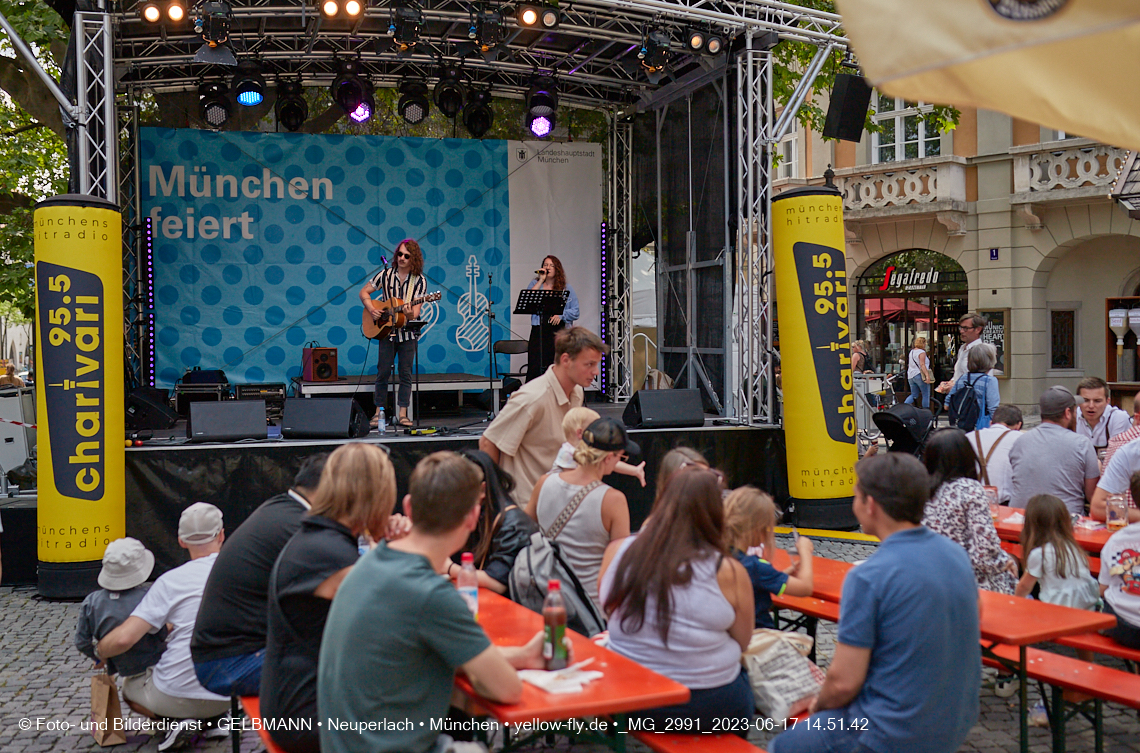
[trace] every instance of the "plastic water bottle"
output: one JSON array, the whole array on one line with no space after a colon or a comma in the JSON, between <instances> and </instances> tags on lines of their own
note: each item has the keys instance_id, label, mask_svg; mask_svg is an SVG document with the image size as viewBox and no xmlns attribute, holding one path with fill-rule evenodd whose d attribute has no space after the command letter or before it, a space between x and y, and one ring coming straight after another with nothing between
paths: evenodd
<instances>
[{"instance_id":1,"label":"plastic water bottle","mask_svg":"<svg viewBox=\"0 0 1140 753\"><path fill-rule=\"evenodd\" d=\"M363 534L358 537L358 552L360 556L364 556L369 552L371 547L368 538Z\"/></svg>"},{"instance_id":2,"label":"plastic water bottle","mask_svg":"<svg viewBox=\"0 0 1140 753\"><path fill-rule=\"evenodd\" d=\"M377 429L380 434L385 434L387 430L385 410L382 406L379 410L378 418L378 422Z\"/></svg>"},{"instance_id":3,"label":"plastic water bottle","mask_svg":"<svg viewBox=\"0 0 1140 753\"><path fill-rule=\"evenodd\" d=\"M567 619L567 614L564 601L561 593L561 585L559 580L551 579L548 585L548 592L543 605L544 630L543 655L546 670L558 670L566 668L568 664L568 651L564 642Z\"/></svg>"},{"instance_id":4,"label":"plastic water bottle","mask_svg":"<svg viewBox=\"0 0 1140 753\"><path fill-rule=\"evenodd\" d=\"M473 554L469 552L463 552L461 559L461 569L458 575L457 582L458 591L467 603L475 619L478 620L478 583Z\"/></svg>"}]
</instances>

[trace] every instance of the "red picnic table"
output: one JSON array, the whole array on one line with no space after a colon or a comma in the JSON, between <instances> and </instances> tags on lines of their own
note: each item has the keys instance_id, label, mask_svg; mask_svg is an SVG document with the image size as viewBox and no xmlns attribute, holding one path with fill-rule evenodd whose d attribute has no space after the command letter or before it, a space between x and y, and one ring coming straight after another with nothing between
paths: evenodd
<instances>
[{"instance_id":1,"label":"red picnic table","mask_svg":"<svg viewBox=\"0 0 1140 753\"><path fill-rule=\"evenodd\" d=\"M994 524L1000 539L1019 543L1023 526L1022 522L1008 522L1010 517L1016 515L1024 515L1024 510L1001 505L997 509L999 515ZM1105 529L1090 530L1084 528L1074 527L1074 535L1077 542L1085 551L1098 555L1112 533Z\"/></svg>"}]
</instances>

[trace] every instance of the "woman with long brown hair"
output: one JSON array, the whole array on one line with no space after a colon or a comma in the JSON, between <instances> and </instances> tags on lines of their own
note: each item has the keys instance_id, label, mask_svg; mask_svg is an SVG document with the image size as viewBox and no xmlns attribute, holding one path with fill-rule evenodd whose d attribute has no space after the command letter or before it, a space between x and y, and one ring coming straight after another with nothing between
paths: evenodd
<instances>
[{"instance_id":1,"label":"woman with long brown hair","mask_svg":"<svg viewBox=\"0 0 1140 753\"><path fill-rule=\"evenodd\" d=\"M740 657L751 640L754 618L753 588L743 565L725 551L721 477L712 470L693 465L682 468L672 478L640 533L609 546L603 563L600 593L609 622L610 648L690 688L690 702L651 710L643 714L665 726L665 720L693 719L695 724L673 724L674 731L705 731L713 728L713 718L751 719L754 712L753 694Z\"/></svg>"},{"instance_id":2,"label":"woman with long brown hair","mask_svg":"<svg viewBox=\"0 0 1140 753\"><path fill-rule=\"evenodd\" d=\"M543 290L568 291L569 296L561 314L548 317L531 316L532 329L530 335L528 350L527 381L541 376L554 361L554 339L557 333L574 325L580 314L578 298L575 291L567 282L565 272L561 262L556 256L548 255L544 259L534 279L528 284L527 289L539 288Z\"/></svg>"}]
</instances>

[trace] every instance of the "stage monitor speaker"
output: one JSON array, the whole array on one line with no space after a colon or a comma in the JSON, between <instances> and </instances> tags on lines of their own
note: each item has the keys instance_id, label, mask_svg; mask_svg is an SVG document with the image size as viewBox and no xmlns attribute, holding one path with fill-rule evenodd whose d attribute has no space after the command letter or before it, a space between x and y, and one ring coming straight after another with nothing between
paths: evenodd
<instances>
[{"instance_id":1,"label":"stage monitor speaker","mask_svg":"<svg viewBox=\"0 0 1140 753\"><path fill-rule=\"evenodd\" d=\"M195 402L190 404L189 418L187 424L187 436L191 442L217 442L236 441L246 439L266 439L268 435L265 400L234 401L227 400L214 402Z\"/></svg>"},{"instance_id":2,"label":"stage monitor speaker","mask_svg":"<svg viewBox=\"0 0 1140 753\"><path fill-rule=\"evenodd\" d=\"M855 142L861 140L872 91L865 78L857 74L836 74L823 132L823 137Z\"/></svg>"},{"instance_id":3,"label":"stage monitor speaker","mask_svg":"<svg viewBox=\"0 0 1140 753\"><path fill-rule=\"evenodd\" d=\"M290 398L285 401L284 412L281 427L282 437L290 439L355 438L367 436L370 430L368 417L354 398Z\"/></svg>"},{"instance_id":4,"label":"stage monitor speaker","mask_svg":"<svg viewBox=\"0 0 1140 753\"><path fill-rule=\"evenodd\" d=\"M130 429L168 429L174 426L179 418L178 413L171 408L168 401L168 393L164 390L148 387L137 387L128 396L125 417L126 427Z\"/></svg>"},{"instance_id":5,"label":"stage monitor speaker","mask_svg":"<svg viewBox=\"0 0 1140 753\"><path fill-rule=\"evenodd\" d=\"M325 347L303 348L303 381L314 382L332 382L338 380L337 349Z\"/></svg>"},{"instance_id":6,"label":"stage monitor speaker","mask_svg":"<svg viewBox=\"0 0 1140 753\"><path fill-rule=\"evenodd\" d=\"M638 390L632 397L623 414L623 421L628 428L667 428L700 427L704 425L704 413L700 391L696 389L665 389L661 390Z\"/></svg>"}]
</instances>

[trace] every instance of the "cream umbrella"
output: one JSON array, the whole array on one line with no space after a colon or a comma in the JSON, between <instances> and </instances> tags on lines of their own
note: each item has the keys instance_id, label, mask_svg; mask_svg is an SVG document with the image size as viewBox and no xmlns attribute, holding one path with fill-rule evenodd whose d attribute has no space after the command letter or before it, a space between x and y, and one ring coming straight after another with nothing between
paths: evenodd
<instances>
[{"instance_id":1,"label":"cream umbrella","mask_svg":"<svg viewBox=\"0 0 1140 753\"><path fill-rule=\"evenodd\" d=\"M1140 0L837 0L845 30L865 74L879 91L909 100L987 109L1118 146L1140 150L1140 98L1135 95L1130 77L1140 68Z\"/></svg>"}]
</instances>

